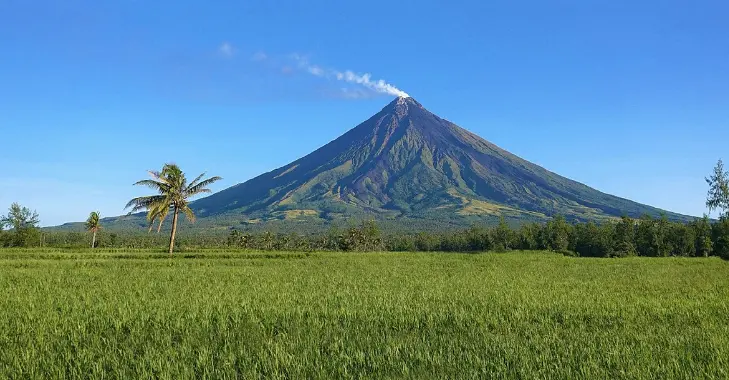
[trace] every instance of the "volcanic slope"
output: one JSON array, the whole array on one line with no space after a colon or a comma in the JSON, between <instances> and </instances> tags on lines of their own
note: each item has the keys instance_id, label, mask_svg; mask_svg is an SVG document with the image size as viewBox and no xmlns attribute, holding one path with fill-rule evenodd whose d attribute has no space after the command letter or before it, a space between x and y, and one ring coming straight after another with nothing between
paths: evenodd
<instances>
[{"instance_id":1,"label":"volcanic slope","mask_svg":"<svg viewBox=\"0 0 729 380\"><path fill-rule=\"evenodd\" d=\"M400 96L372 117L321 148L287 165L194 202L194 207L202 217L216 216L256 222L278 219L318 218L332 220L352 216L394 219L399 218L470 223L476 220L493 220L501 216L514 220L544 220L559 213L573 220L603 220L626 215L637 217L645 213L658 217L662 210L603 193L580 183L558 175L514 155L470 132L428 111L413 98ZM689 220L687 216L665 212L671 220Z\"/></svg>"}]
</instances>

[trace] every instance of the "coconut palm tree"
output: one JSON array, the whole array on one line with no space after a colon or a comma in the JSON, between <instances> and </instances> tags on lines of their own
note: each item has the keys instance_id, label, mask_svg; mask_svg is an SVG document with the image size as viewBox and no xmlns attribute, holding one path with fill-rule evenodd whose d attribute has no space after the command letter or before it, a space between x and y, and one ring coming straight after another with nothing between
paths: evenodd
<instances>
[{"instance_id":1,"label":"coconut palm tree","mask_svg":"<svg viewBox=\"0 0 729 380\"><path fill-rule=\"evenodd\" d=\"M101 229L100 220L100 216L99 212L93 211L95 212L91 212L85 224L86 230L93 233L91 248L95 248L96 244L96 240L97 232Z\"/></svg>"},{"instance_id":2,"label":"coconut palm tree","mask_svg":"<svg viewBox=\"0 0 729 380\"><path fill-rule=\"evenodd\" d=\"M195 216L189 205L189 199L195 195L212 192L206 187L222 178L217 176L202 180L205 173L201 174L189 183L181 169L175 164L169 163L164 165L161 171L149 171L152 179L138 181L134 185L146 186L155 190L160 194L134 198L128 202L125 208L131 208L130 213L142 210L148 210L147 219L152 222L158 218L160 222L160 227L168 212L172 210L172 227L169 246L169 254L173 253L175 239L179 213L184 213L188 220L195 222Z\"/></svg>"},{"instance_id":3,"label":"coconut palm tree","mask_svg":"<svg viewBox=\"0 0 729 380\"><path fill-rule=\"evenodd\" d=\"M148 232L151 232L155 224L155 220L159 219L157 230L158 235L160 233L162 225L168 214L170 209L170 205L162 204L156 208L150 209L147 216L147 220L149 223L149 228Z\"/></svg>"}]
</instances>

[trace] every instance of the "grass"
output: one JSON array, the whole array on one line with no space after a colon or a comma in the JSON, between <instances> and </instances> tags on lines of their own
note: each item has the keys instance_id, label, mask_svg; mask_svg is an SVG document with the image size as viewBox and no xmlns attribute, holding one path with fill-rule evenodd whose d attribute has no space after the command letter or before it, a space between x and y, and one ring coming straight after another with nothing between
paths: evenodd
<instances>
[{"instance_id":1,"label":"grass","mask_svg":"<svg viewBox=\"0 0 729 380\"><path fill-rule=\"evenodd\" d=\"M477 254L373 253L260 253L204 252L171 258L148 252L0 251L0 378L362 378L727 378L729 374L729 263L716 259L641 258L619 259L588 259L536 253Z\"/></svg>"}]
</instances>

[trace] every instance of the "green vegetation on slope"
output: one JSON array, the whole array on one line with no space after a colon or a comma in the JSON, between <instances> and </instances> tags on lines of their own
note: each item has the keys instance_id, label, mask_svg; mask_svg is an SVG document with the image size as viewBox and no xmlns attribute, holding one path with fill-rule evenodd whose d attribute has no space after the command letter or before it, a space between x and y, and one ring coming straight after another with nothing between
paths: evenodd
<instances>
[{"instance_id":1,"label":"green vegetation on slope","mask_svg":"<svg viewBox=\"0 0 729 380\"><path fill-rule=\"evenodd\" d=\"M607 260L579 259L547 254L345 254L341 253L281 254L203 253L191 258L162 258L162 254L91 253L77 255L31 251L0 251L0 375L4 378L210 378L345 378L349 377L474 378L727 378L729 365L729 263L716 259L645 259Z\"/></svg>"}]
</instances>

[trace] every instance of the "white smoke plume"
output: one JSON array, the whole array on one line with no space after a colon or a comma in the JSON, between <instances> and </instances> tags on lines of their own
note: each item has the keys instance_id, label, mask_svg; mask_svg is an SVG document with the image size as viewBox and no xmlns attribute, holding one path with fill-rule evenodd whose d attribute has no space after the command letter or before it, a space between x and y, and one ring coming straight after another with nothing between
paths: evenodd
<instances>
[{"instance_id":1,"label":"white smoke plume","mask_svg":"<svg viewBox=\"0 0 729 380\"><path fill-rule=\"evenodd\" d=\"M401 97L410 97L407 93L381 79L377 80L373 80L370 73L358 74L349 70L342 72L331 69L326 69L316 65L311 64L306 58L293 53L292 58L298 62L298 65L312 75L329 79L334 79L345 82L359 84L376 92Z\"/></svg>"}]
</instances>

